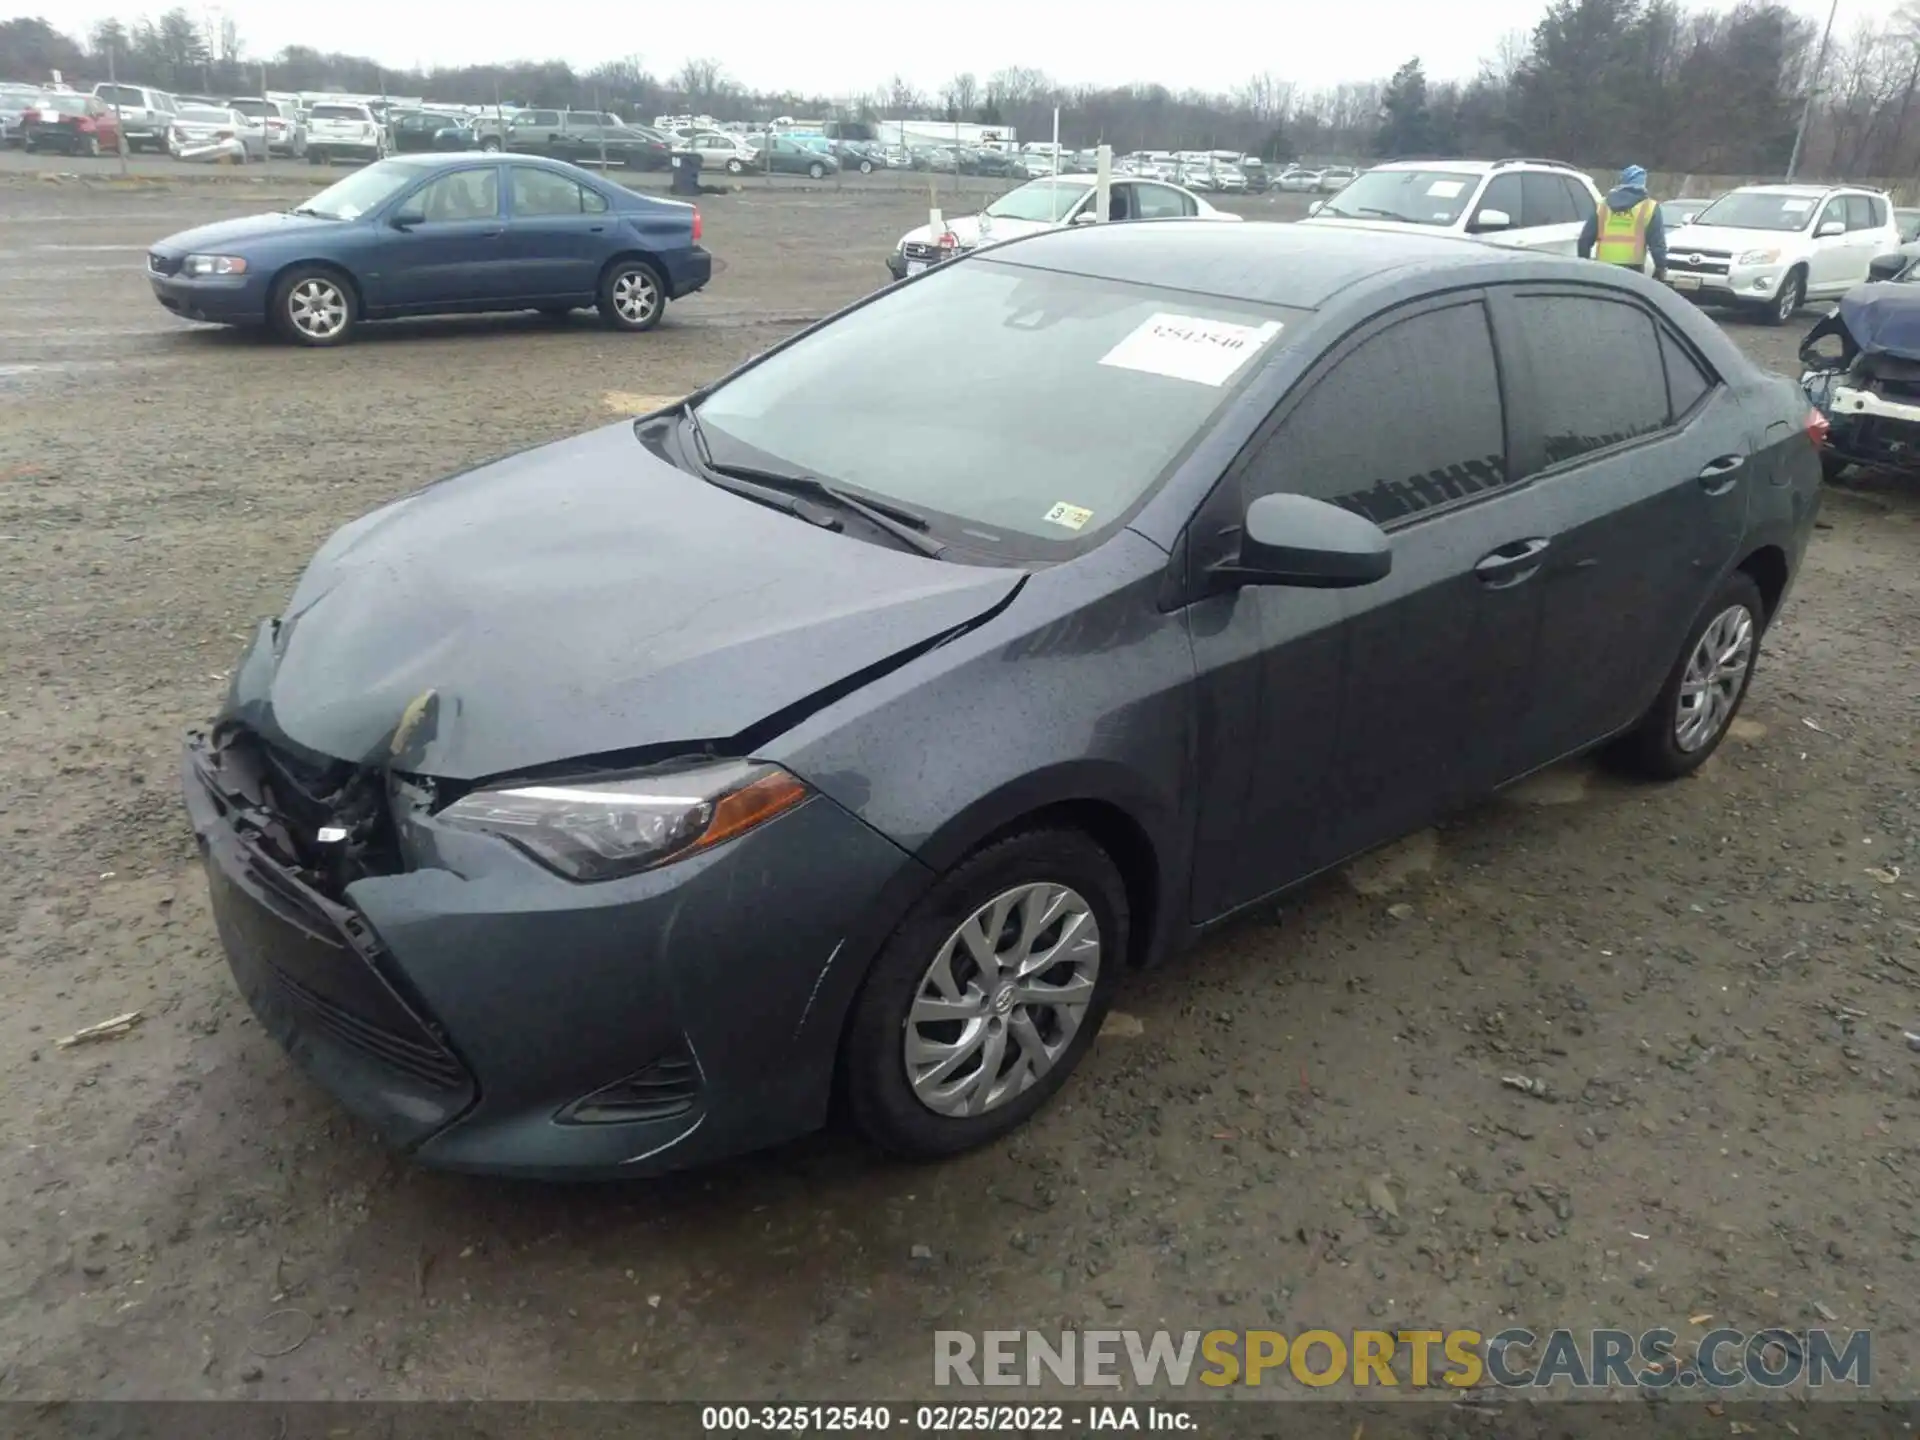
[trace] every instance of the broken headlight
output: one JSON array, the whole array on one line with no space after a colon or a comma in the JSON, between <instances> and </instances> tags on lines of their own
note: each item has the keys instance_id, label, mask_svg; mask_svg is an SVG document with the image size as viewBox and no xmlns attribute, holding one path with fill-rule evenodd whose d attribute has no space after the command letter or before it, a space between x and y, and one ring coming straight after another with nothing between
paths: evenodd
<instances>
[{"instance_id":1,"label":"broken headlight","mask_svg":"<svg viewBox=\"0 0 1920 1440\"><path fill-rule=\"evenodd\" d=\"M800 803L809 793L804 785L779 767L747 761L729 761L620 781L521 786L473 791L439 813L446 825L501 837L569 879L594 882L629 875L711 848L755 828Z\"/></svg>"}]
</instances>

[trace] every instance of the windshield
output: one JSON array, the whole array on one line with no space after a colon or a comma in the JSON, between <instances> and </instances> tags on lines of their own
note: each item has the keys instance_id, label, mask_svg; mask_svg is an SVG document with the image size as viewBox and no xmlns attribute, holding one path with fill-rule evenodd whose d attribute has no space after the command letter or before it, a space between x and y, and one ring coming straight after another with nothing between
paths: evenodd
<instances>
[{"instance_id":1,"label":"windshield","mask_svg":"<svg viewBox=\"0 0 1920 1440\"><path fill-rule=\"evenodd\" d=\"M1291 312L1227 300L974 259L932 273L846 315L721 386L698 410L718 461L725 463L743 447L775 465L926 511L961 547L1043 557L1058 543L1084 540L1119 523L1257 366Z\"/></svg>"},{"instance_id":2,"label":"windshield","mask_svg":"<svg viewBox=\"0 0 1920 1440\"><path fill-rule=\"evenodd\" d=\"M1081 183L1044 180L1020 186L994 202L985 212L990 217L1034 221L1065 220L1088 193L1088 187Z\"/></svg>"},{"instance_id":3,"label":"windshield","mask_svg":"<svg viewBox=\"0 0 1920 1440\"><path fill-rule=\"evenodd\" d=\"M424 174L427 167L416 161L390 159L369 165L322 191L298 207L298 213L312 214L331 219L352 220L378 207Z\"/></svg>"},{"instance_id":4,"label":"windshield","mask_svg":"<svg viewBox=\"0 0 1920 1440\"><path fill-rule=\"evenodd\" d=\"M1472 199L1480 178L1473 173L1441 170L1414 169L1410 170L1376 170L1355 179L1324 205L1318 214L1347 218L1386 219L1424 225L1450 226L1458 220ZM1329 169L1324 176L1338 179L1341 172Z\"/></svg>"},{"instance_id":5,"label":"windshield","mask_svg":"<svg viewBox=\"0 0 1920 1440\"><path fill-rule=\"evenodd\" d=\"M1769 192L1734 192L1722 197L1697 215L1692 223L1732 228L1770 230L1786 232L1801 230L1809 224L1820 197Z\"/></svg>"},{"instance_id":6,"label":"windshield","mask_svg":"<svg viewBox=\"0 0 1920 1440\"><path fill-rule=\"evenodd\" d=\"M56 94L40 96L33 106L40 111L75 116L87 114L86 96Z\"/></svg>"}]
</instances>

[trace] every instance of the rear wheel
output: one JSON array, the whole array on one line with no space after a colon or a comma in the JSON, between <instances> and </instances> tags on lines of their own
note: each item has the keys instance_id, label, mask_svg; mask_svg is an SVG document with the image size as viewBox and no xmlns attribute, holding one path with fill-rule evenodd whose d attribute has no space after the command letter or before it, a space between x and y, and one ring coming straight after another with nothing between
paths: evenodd
<instances>
[{"instance_id":1,"label":"rear wheel","mask_svg":"<svg viewBox=\"0 0 1920 1440\"><path fill-rule=\"evenodd\" d=\"M501 148L501 143L497 138L487 137L480 142L479 148L485 153L498 153Z\"/></svg>"},{"instance_id":2,"label":"rear wheel","mask_svg":"<svg viewBox=\"0 0 1920 1440\"><path fill-rule=\"evenodd\" d=\"M310 347L326 347L340 345L348 339L356 322L356 300L351 286L339 272L320 267L297 267L284 276L275 288L270 318L276 331L293 342Z\"/></svg>"},{"instance_id":3,"label":"rear wheel","mask_svg":"<svg viewBox=\"0 0 1920 1440\"><path fill-rule=\"evenodd\" d=\"M807 172L810 177L816 180L824 178L826 171L824 165L817 161L810 164Z\"/></svg>"},{"instance_id":4,"label":"rear wheel","mask_svg":"<svg viewBox=\"0 0 1920 1440\"><path fill-rule=\"evenodd\" d=\"M657 270L645 261L634 259L619 261L609 267L601 283L598 305L599 311L609 325L625 331L640 332L654 328L663 316L666 303L665 286Z\"/></svg>"},{"instance_id":5,"label":"rear wheel","mask_svg":"<svg viewBox=\"0 0 1920 1440\"><path fill-rule=\"evenodd\" d=\"M874 169L872 161L868 160L862 160L859 164L860 173L865 174L871 174Z\"/></svg>"},{"instance_id":6,"label":"rear wheel","mask_svg":"<svg viewBox=\"0 0 1920 1440\"><path fill-rule=\"evenodd\" d=\"M1697 769L1720 745L1746 694L1765 623L1765 606L1755 581L1743 571L1730 575L1691 630L1663 688L1639 726L1619 742L1615 754L1629 769L1652 779L1677 779Z\"/></svg>"},{"instance_id":7,"label":"rear wheel","mask_svg":"<svg viewBox=\"0 0 1920 1440\"><path fill-rule=\"evenodd\" d=\"M1129 908L1122 878L1109 857L1087 836L1074 830L1040 829L1013 836L975 853L936 882L877 957L855 1002L843 1043L841 1072L849 1114L860 1132L884 1150L918 1159L949 1155L994 1140L1023 1124L1057 1092L1090 1046L1109 1006L1127 953Z\"/></svg>"},{"instance_id":8,"label":"rear wheel","mask_svg":"<svg viewBox=\"0 0 1920 1440\"><path fill-rule=\"evenodd\" d=\"M743 162L737 158L731 158L726 163L726 168L729 174L738 175L744 172L745 167Z\"/></svg>"}]
</instances>

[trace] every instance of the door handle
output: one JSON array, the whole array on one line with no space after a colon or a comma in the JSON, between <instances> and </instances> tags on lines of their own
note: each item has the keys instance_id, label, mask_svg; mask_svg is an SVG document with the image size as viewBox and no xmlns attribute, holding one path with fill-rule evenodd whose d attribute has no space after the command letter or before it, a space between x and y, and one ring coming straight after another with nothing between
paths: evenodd
<instances>
[{"instance_id":1,"label":"door handle","mask_svg":"<svg viewBox=\"0 0 1920 1440\"><path fill-rule=\"evenodd\" d=\"M1480 559L1475 568L1475 575L1492 588L1504 588L1524 582L1540 569L1542 556L1551 543L1543 536L1509 542Z\"/></svg>"},{"instance_id":2,"label":"door handle","mask_svg":"<svg viewBox=\"0 0 1920 1440\"><path fill-rule=\"evenodd\" d=\"M1709 495L1719 495L1732 488L1737 482L1739 472L1745 462L1745 455L1729 454L1717 458L1706 465L1699 474L1698 481Z\"/></svg>"}]
</instances>

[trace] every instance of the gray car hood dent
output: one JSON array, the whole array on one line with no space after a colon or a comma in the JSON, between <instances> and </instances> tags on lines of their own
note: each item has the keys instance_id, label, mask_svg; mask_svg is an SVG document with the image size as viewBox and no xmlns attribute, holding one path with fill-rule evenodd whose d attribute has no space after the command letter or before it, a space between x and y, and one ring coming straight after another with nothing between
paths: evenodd
<instances>
[{"instance_id":1,"label":"gray car hood dent","mask_svg":"<svg viewBox=\"0 0 1920 1440\"><path fill-rule=\"evenodd\" d=\"M719 490L651 455L625 422L495 462L408 496L343 527L315 555L280 620L265 624L235 675L226 712L266 735L326 756L461 781L501 775L578 757L726 739L816 694L990 613L1018 588L1024 572L942 562L835 533Z\"/></svg>"}]
</instances>

